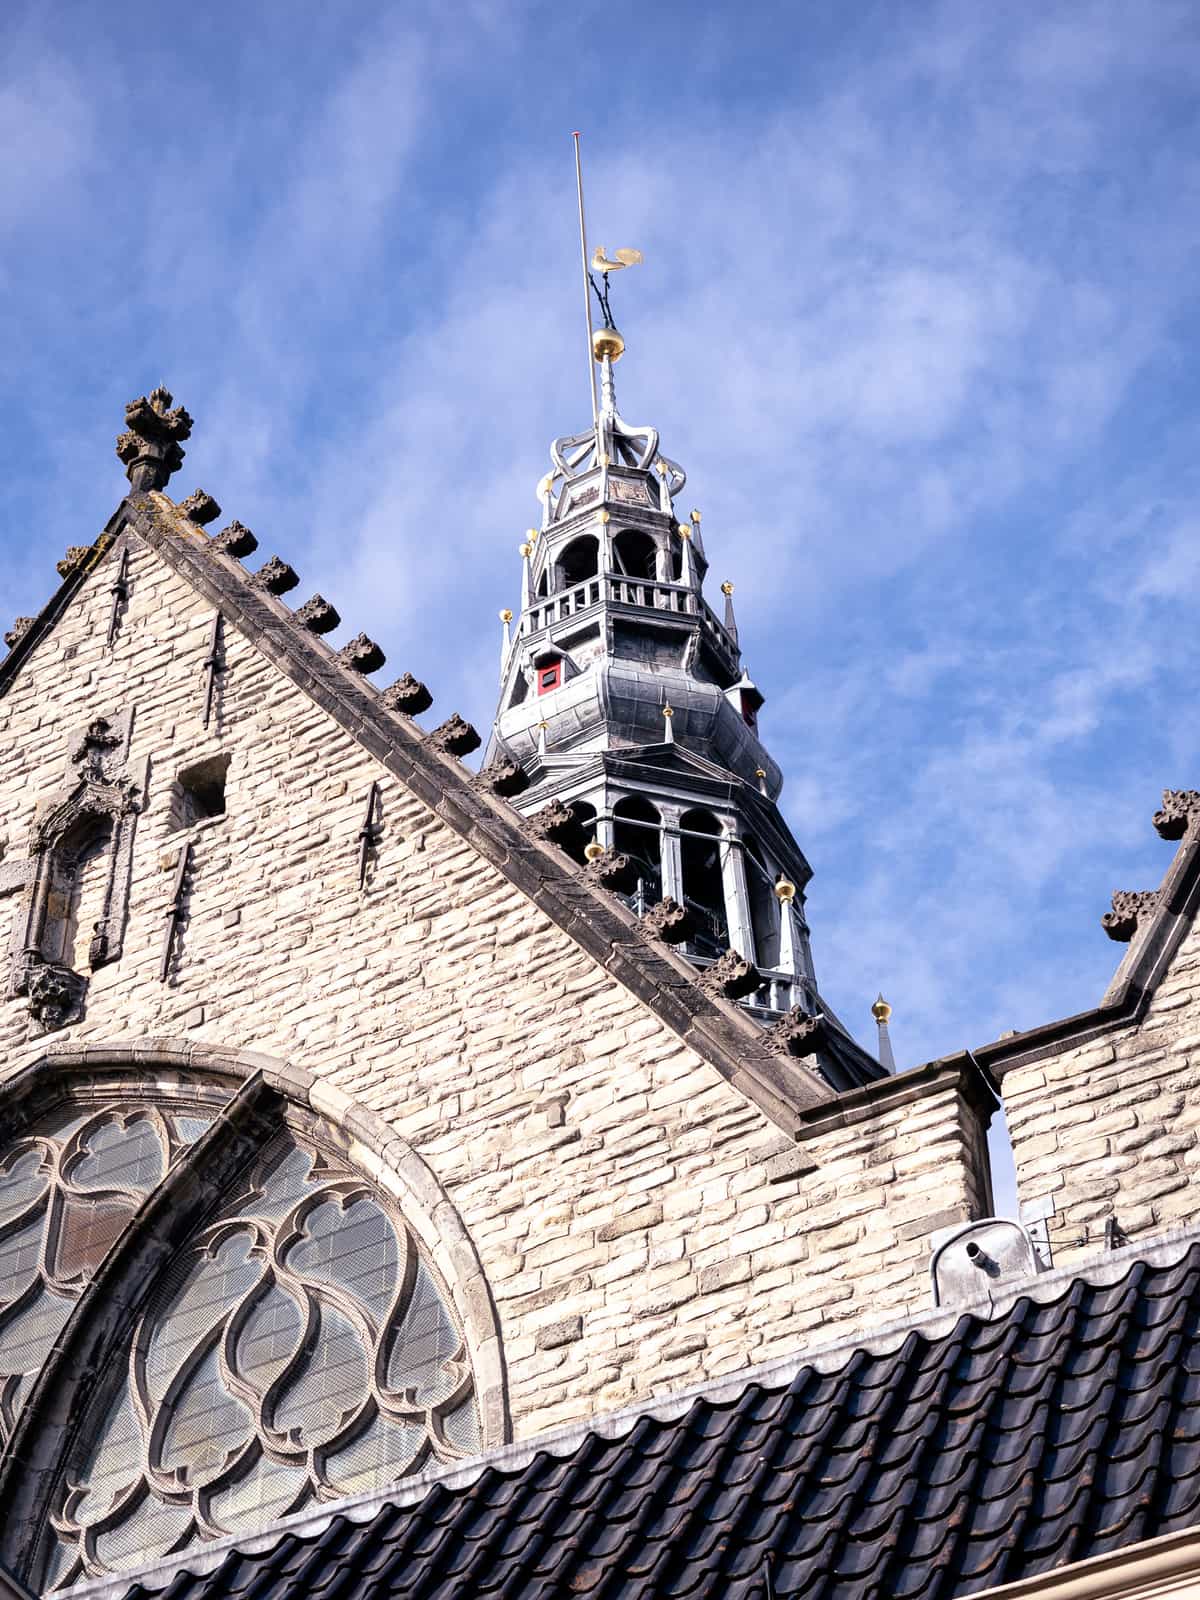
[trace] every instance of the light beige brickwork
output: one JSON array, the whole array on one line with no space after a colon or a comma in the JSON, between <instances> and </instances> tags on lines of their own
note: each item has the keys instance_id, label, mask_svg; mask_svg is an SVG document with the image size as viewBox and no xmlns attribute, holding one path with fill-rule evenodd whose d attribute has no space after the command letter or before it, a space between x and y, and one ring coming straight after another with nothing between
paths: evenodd
<instances>
[{"instance_id":1,"label":"light beige brickwork","mask_svg":"<svg viewBox=\"0 0 1200 1600\"><path fill-rule=\"evenodd\" d=\"M1050 1224L1056 1262L1065 1264L1102 1241L1110 1217L1130 1240L1197 1218L1196 1177L1200 1167L1200 926L1192 925L1155 986L1140 1021L1112 1029L1085 1044L1013 1066L1003 1077L1003 1097L1016 1166L1019 1198L1024 1204L1050 1198L1055 1208Z\"/></svg>"},{"instance_id":2,"label":"light beige brickwork","mask_svg":"<svg viewBox=\"0 0 1200 1600\"><path fill-rule=\"evenodd\" d=\"M133 710L132 760L150 759L149 806L138 821L124 957L92 975L84 1019L53 1036L77 1046L171 1036L267 1054L307 1071L382 1119L432 1168L475 1244L499 1313L514 1429L521 1435L795 1349L812 1330L866 1326L927 1306L930 1232L988 1206L977 1112L955 1073L917 1075L856 1093L836 1109L812 1112L795 1143L380 764L231 626L212 727L202 730L203 674L213 608L149 549L133 546L129 598L114 650L106 650L112 563L101 563L1 701L0 835L10 862L22 856L39 799L62 783L69 741L95 715ZM173 832L173 785L183 768L216 753L229 756L226 816ZM0 1061L7 1077L46 1051L21 998L0 999ZM157 974L174 867L185 836L194 843L190 899L166 983ZM370 783L379 782L381 836L360 894L358 836ZM0 895L4 949L19 892Z\"/></svg>"}]
</instances>

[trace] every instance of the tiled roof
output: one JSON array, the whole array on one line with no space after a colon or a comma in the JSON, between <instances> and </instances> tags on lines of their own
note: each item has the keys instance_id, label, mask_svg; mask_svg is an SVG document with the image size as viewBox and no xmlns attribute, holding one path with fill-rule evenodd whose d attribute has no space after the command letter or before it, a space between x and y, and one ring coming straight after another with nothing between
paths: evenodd
<instances>
[{"instance_id":1,"label":"tiled roof","mask_svg":"<svg viewBox=\"0 0 1200 1600\"><path fill-rule=\"evenodd\" d=\"M619 1438L603 1427L522 1452L427 1488L419 1499L351 1508L201 1559L199 1576L182 1565L145 1578L132 1596L153 1592L165 1600L333 1600L401 1596L408 1600L699 1597L709 1600L850 1600L958 1597L1200 1522L1200 1242L1101 1264L1090 1282L1061 1274L1037 1281L995 1320L970 1313L937 1337L913 1328L890 1351L848 1350L781 1374L776 1387L769 1368L740 1390L728 1382L684 1408L638 1417Z\"/></svg>"}]
</instances>

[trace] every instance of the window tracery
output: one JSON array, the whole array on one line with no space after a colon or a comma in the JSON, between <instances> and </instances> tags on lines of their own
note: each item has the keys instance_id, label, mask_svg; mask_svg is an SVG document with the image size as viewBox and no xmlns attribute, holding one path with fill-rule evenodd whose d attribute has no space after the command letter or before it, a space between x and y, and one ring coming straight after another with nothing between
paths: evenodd
<instances>
[{"instance_id":1,"label":"window tracery","mask_svg":"<svg viewBox=\"0 0 1200 1600\"><path fill-rule=\"evenodd\" d=\"M182 1105L173 1109L116 1102L98 1106L69 1106L43 1119L0 1154L0 1450L8 1441L18 1415L55 1340L102 1258L184 1147L196 1140L211 1120L211 1112Z\"/></svg>"},{"instance_id":2,"label":"window tracery","mask_svg":"<svg viewBox=\"0 0 1200 1600\"><path fill-rule=\"evenodd\" d=\"M45 1586L62 1588L82 1578L128 1568L208 1539L245 1532L302 1507L383 1486L435 1460L463 1459L480 1449L480 1419L463 1334L411 1231L377 1192L304 1129L287 1128L260 1152L239 1188L202 1224L144 1303L125 1348L115 1353L89 1407L50 1510L54 1539Z\"/></svg>"}]
</instances>

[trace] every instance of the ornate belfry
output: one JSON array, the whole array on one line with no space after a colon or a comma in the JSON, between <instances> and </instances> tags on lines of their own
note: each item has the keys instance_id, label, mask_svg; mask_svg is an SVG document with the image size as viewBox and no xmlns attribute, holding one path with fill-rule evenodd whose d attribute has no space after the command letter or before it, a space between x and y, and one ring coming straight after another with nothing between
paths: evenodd
<instances>
[{"instance_id":1,"label":"ornate belfry","mask_svg":"<svg viewBox=\"0 0 1200 1600\"><path fill-rule=\"evenodd\" d=\"M766 1021L794 1009L835 1022L817 991L803 900L812 870L778 810L782 774L759 738L758 714L764 700L742 661L730 583L722 583L723 615L717 615L704 596L709 567L696 510L683 520L675 505L687 481L683 468L663 453L656 428L628 424L617 409L613 368L625 348L607 307L607 271L616 268L597 251L592 267L606 273L604 290L595 285L606 323L590 338L602 385L594 428L553 441L551 470L537 485L542 518L519 548L523 564L520 614L503 611L500 702L484 767L518 763L531 781L515 803L581 859L585 857L664 933L673 933L690 959Z\"/></svg>"}]
</instances>

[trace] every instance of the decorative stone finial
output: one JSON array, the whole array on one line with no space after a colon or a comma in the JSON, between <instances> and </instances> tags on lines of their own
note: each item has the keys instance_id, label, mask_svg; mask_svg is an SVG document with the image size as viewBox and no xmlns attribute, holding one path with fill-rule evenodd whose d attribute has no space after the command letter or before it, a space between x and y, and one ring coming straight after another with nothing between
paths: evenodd
<instances>
[{"instance_id":1,"label":"decorative stone finial","mask_svg":"<svg viewBox=\"0 0 1200 1600\"><path fill-rule=\"evenodd\" d=\"M214 547L233 557L242 558L254 552L258 547L258 540L251 530L235 519L213 539Z\"/></svg>"},{"instance_id":2,"label":"decorative stone finial","mask_svg":"<svg viewBox=\"0 0 1200 1600\"><path fill-rule=\"evenodd\" d=\"M339 651L338 658L342 663L357 672L365 674L376 670L385 664L386 657L382 649L364 633L360 633Z\"/></svg>"},{"instance_id":3,"label":"decorative stone finial","mask_svg":"<svg viewBox=\"0 0 1200 1600\"><path fill-rule=\"evenodd\" d=\"M273 595L278 596L288 592L298 585L299 577L293 568L276 555L271 557L251 578L251 585Z\"/></svg>"},{"instance_id":4,"label":"decorative stone finial","mask_svg":"<svg viewBox=\"0 0 1200 1600\"><path fill-rule=\"evenodd\" d=\"M20 616L15 619L13 627L4 634L4 642L11 651L23 639L33 625L35 618L26 616Z\"/></svg>"},{"instance_id":5,"label":"decorative stone finial","mask_svg":"<svg viewBox=\"0 0 1200 1600\"><path fill-rule=\"evenodd\" d=\"M91 553L91 546L69 546L63 557L56 565L56 569L59 575L64 581L73 575Z\"/></svg>"},{"instance_id":6,"label":"decorative stone finial","mask_svg":"<svg viewBox=\"0 0 1200 1600\"><path fill-rule=\"evenodd\" d=\"M428 736L431 742L448 754L457 757L465 756L479 747L481 739L476 729L457 713L453 713L448 719L432 731Z\"/></svg>"},{"instance_id":7,"label":"decorative stone finial","mask_svg":"<svg viewBox=\"0 0 1200 1600\"><path fill-rule=\"evenodd\" d=\"M1182 838L1191 824L1200 819L1200 791L1179 791L1163 790L1163 809L1156 813L1153 819L1154 827L1161 837L1168 840L1176 840Z\"/></svg>"},{"instance_id":8,"label":"decorative stone finial","mask_svg":"<svg viewBox=\"0 0 1200 1600\"><path fill-rule=\"evenodd\" d=\"M1110 938L1117 942L1128 942L1134 937L1143 921L1147 921L1159 905L1160 892L1156 890L1139 892L1118 890L1112 894L1112 910L1101 918L1101 925Z\"/></svg>"},{"instance_id":9,"label":"decorative stone finial","mask_svg":"<svg viewBox=\"0 0 1200 1600\"><path fill-rule=\"evenodd\" d=\"M666 897L649 908L642 920L644 926L649 933L671 944L681 943L689 937L692 931L692 920L689 912L675 901Z\"/></svg>"},{"instance_id":10,"label":"decorative stone finial","mask_svg":"<svg viewBox=\"0 0 1200 1600\"><path fill-rule=\"evenodd\" d=\"M595 839L585 847L586 866L583 873L587 880L611 892L626 895L631 894L636 887L639 875L637 864L626 854L603 848Z\"/></svg>"},{"instance_id":11,"label":"decorative stone finial","mask_svg":"<svg viewBox=\"0 0 1200 1600\"><path fill-rule=\"evenodd\" d=\"M769 1029L766 1036L769 1046L775 1053L797 1058L809 1056L822 1047L827 1037L827 1026L823 1017L811 1015L798 1005L790 1009L779 1022Z\"/></svg>"},{"instance_id":12,"label":"decorative stone finial","mask_svg":"<svg viewBox=\"0 0 1200 1600\"><path fill-rule=\"evenodd\" d=\"M530 783L529 776L519 764L509 757L482 769L475 779L477 787L488 790L501 798L510 799L526 790Z\"/></svg>"},{"instance_id":13,"label":"decorative stone finial","mask_svg":"<svg viewBox=\"0 0 1200 1600\"><path fill-rule=\"evenodd\" d=\"M386 709L408 716L415 716L428 709L433 704L433 698L427 687L410 673L406 672L382 693L381 700Z\"/></svg>"},{"instance_id":14,"label":"decorative stone finial","mask_svg":"<svg viewBox=\"0 0 1200 1600\"><path fill-rule=\"evenodd\" d=\"M754 993L762 983L761 975L754 965L733 949L726 949L713 965L701 974L701 985L710 992L731 1000L742 999Z\"/></svg>"},{"instance_id":15,"label":"decorative stone finial","mask_svg":"<svg viewBox=\"0 0 1200 1600\"><path fill-rule=\"evenodd\" d=\"M315 594L294 612L295 620L312 633L319 635L334 631L340 624L341 618L336 608L319 594Z\"/></svg>"},{"instance_id":16,"label":"decorative stone finial","mask_svg":"<svg viewBox=\"0 0 1200 1600\"><path fill-rule=\"evenodd\" d=\"M127 430L117 439L116 452L124 464L132 490L137 493L163 489L173 473L179 470L185 457L180 443L191 435L192 419L183 407L172 409L173 395L160 385L147 397L141 397L125 407Z\"/></svg>"},{"instance_id":17,"label":"decorative stone finial","mask_svg":"<svg viewBox=\"0 0 1200 1600\"><path fill-rule=\"evenodd\" d=\"M221 509L215 498L199 487L178 503L178 510L190 521L200 526L204 526L218 518L221 513Z\"/></svg>"},{"instance_id":18,"label":"decorative stone finial","mask_svg":"<svg viewBox=\"0 0 1200 1600\"><path fill-rule=\"evenodd\" d=\"M525 830L532 838L551 841L561 846L568 846L579 838L581 824L572 807L555 798L546 806L526 819Z\"/></svg>"}]
</instances>

